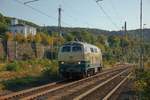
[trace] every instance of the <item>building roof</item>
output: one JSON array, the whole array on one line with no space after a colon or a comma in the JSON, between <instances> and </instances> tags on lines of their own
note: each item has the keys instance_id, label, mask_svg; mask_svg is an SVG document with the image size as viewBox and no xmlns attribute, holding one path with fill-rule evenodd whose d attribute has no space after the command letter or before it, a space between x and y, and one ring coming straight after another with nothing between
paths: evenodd
<instances>
[{"instance_id":1,"label":"building roof","mask_svg":"<svg viewBox=\"0 0 150 100\"><path fill-rule=\"evenodd\" d=\"M78 44L82 45L86 47L91 47L100 49L96 46L85 42L77 41L72 41L64 44L65 45L69 45Z\"/></svg>"}]
</instances>

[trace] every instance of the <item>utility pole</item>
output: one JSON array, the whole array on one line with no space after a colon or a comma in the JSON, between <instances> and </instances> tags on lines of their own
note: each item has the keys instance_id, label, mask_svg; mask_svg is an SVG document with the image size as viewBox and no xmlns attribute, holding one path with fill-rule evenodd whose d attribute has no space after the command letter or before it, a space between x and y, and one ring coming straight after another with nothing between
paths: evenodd
<instances>
[{"instance_id":1,"label":"utility pole","mask_svg":"<svg viewBox=\"0 0 150 100\"><path fill-rule=\"evenodd\" d=\"M60 43L60 37L62 37L61 28L61 13L62 11L61 4L58 9L58 34L57 47L57 54L59 49Z\"/></svg>"},{"instance_id":2,"label":"utility pole","mask_svg":"<svg viewBox=\"0 0 150 100\"><path fill-rule=\"evenodd\" d=\"M123 45L124 33L124 26L122 26L122 39L121 43L122 53L122 63L124 63L124 49Z\"/></svg>"},{"instance_id":3,"label":"utility pole","mask_svg":"<svg viewBox=\"0 0 150 100\"><path fill-rule=\"evenodd\" d=\"M144 70L144 66L143 57L144 56L143 53L144 53L143 50L143 19L142 21L143 14L142 9L143 11L143 4L142 0L140 0L140 70L143 71Z\"/></svg>"},{"instance_id":4,"label":"utility pole","mask_svg":"<svg viewBox=\"0 0 150 100\"><path fill-rule=\"evenodd\" d=\"M125 20L124 27L124 38L127 42L127 24ZM128 56L127 49L128 49L126 45L124 49L125 49L125 57L127 63L128 61Z\"/></svg>"},{"instance_id":5,"label":"utility pole","mask_svg":"<svg viewBox=\"0 0 150 100\"><path fill-rule=\"evenodd\" d=\"M127 40L127 22L125 21L124 27L125 37Z\"/></svg>"},{"instance_id":6,"label":"utility pole","mask_svg":"<svg viewBox=\"0 0 150 100\"><path fill-rule=\"evenodd\" d=\"M61 31L61 13L62 9L61 8L61 4L58 9L58 31L60 38L62 36Z\"/></svg>"}]
</instances>

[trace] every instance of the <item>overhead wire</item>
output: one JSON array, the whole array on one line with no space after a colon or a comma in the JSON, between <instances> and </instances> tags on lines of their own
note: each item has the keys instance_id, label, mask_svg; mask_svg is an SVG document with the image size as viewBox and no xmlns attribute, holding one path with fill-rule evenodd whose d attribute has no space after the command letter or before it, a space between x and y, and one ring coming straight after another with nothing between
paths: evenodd
<instances>
[{"instance_id":1,"label":"overhead wire","mask_svg":"<svg viewBox=\"0 0 150 100\"><path fill-rule=\"evenodd\" d=\"M77 19L77 18L71 15L72 14L67 14L69 17L81 23L82 24L86 25L87 27L91 25L86 21L82 20L82 21ZM73 9L70 5L67 5L69 9L71 9L73 12L78 13L77 10ZM66 4L64 0L61 1L63 2L61 3Z\"/></svg>"},{"instance_id":2,"label":"overhead wire","mask_svg":"<svg viewBox=\"0 0 150 100\"><path fill-rule=\"evenodd\" d=\"M31 2L40 1L38 0L34 0L30 1L24 2L24 4L31 3Z\"/></svg>"},{"instance_id":3,"label":"overhead wire","mask_svg":"<svg viewBox=\"0 0 150 100\"><path fill-rule=\"evenodd\" d=\"M67 13L67 17L68 17L73 20L75 21L73 22L80 22L82 24L86 25L87 27L90 26L88 23L83 23L83 21L79 20L78 19L74 17L70 14ZM65 11L64 12L65 14Z\"/></svg>"},{"instance_id":4,"label":"overhead wire","mask_svg":"<svg viewBox=\"0 0 150 100\"><path fill-rule=\"evenodd\" d=\"M112 8L114 10L116 17L120 19L120 23L122 20L122 18L116 9L116 6L115 8L114 4L112 0L109 0Z\"/></svg>"},{"instance_id":5,"label":"overhead wire","mask_svg":"<svg viewBox=\"0 0 150 100\"><path fill-rule=\"evenodd\" d=\"M46 13L30 5L27 5L28 2L25 2L25 3L18 0L13 0L17 2L18 2L18 3L28 7L33 10L39 13L52 19L57 20L57 18L49 15ZM118 27L113 21L111 18L106 12L103 8L98 2L98 1L102 1L103 0L99 0L95 2L97 3L97 4L105 15L116 28L118 28ZM73 26L63 21L62 22L62 23L68 26ZM68 14L69 17L75 20L78 20L73 17L74 16L69 15ZM84 24L86 23L87 27L88 26L90 25L86 22L85 21ZM28 1L30 2L37 1L39 0L31 0L33 1ZM95 1L96 0L94 0L94 1ZM64 2L64 1L63 0L63 2ZM72 8L71 7L71 9L72 9ZM81 21L80 20L80 22L81 22Z\"/></svg>"},{"instance_id":6,"label":"overhead wire","mask_svg":"<svg viewBox=\"0 0 150 100\"><path fill-rule=\"evenodd\" d=\"M113 24L115 28L119 29L119 27L117 25L112 19L106 12L103 7L99 4L99 1L103 1L101 0L95 0L97 1L94 0L95 3L96 1L96 3L101 10L107 18L112 24L112 26Z\"/></svg>"},{"instance_id":7,"label":"overhead wire","mask_svg":"<svg viewBox=\"0 0 150 100\"><path fill-rule=\"evenodd\" d=\"M42 15L47 16L49 18L53 19L57 21L57 18L54 17L49 15L46 13L32 6L24 4L25 3L18 0L13 0L16 1L18 3L28 7L33 10L41 14ZM63 21L62 22L62 23L68 26L73 26Z\"/></svg>"}]
</instances>

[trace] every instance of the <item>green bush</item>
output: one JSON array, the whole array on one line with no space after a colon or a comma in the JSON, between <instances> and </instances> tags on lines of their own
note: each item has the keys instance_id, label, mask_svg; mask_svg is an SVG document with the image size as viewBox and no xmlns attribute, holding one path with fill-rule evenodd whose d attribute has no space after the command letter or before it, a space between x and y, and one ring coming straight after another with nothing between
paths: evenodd
<instances>
[{"instance_id":1,"label":"green bush","mask_svg":"<svg viewBox=\"0 0 150 100\"><path fill-rule=\"evenodd\" d=\"M14 62L14 63L7 64L6 66L6 70L9 71L18 71L20 68L18 64L19 63Z\"/></svg>"},{"instance_id":2,"label":"green bush","mask_svg":"<svg viewBox=\"0 0 150 100\"><path fill-rule=\"evenodd\" d=\"M53 81L50 77L36 76L25 76L27 77L17 78L13 79L4 81L2 82L3 88L5 88L7 90L16 91L23 90L28 88L40 86L44 84L47 84L51 82L57 81L57 79L53 79Z\"/></svg>"},{"instance_id":3,"label":"green bush","mask_svg":"<svg viewBox=\"0 0 150 100\"><path fill-rule=\"evenodd\" d=\"M39 83L37 82L38 78L29 76L28 76L23 78L16 78L11 80L5 81L4 80L3 85L4 85L6 89L11 90L16 90L14 91L18 90L22 90L22 88L30 87L30 84L32 86L33 84L33 86Z\"/></svg>"},{"instance_id":4,"label":"green bush","mask_svg":"<svg viewBox=\"0 0 150 100\"><path fill-rule=\"evenodd\" d=\"M143 95L142 96L141 100L150 100L150 94L149 96L150 90L150 71L149 70L147 71L137 73L138 77L138 80L135 81L135 86L139 94Z\"/></svg>"},{"instance_id":5,"label":"green bush","mask_svg":"<svg viewBox=\"0 0 150 100\"><path fill-rule=\"evenodd\" d=\"M45 70L44 68L43 73L44 77L54 78L58 78L59 74L58 76L58 63L55 61L54 61L50 64L45 66Z\"/></svg>"},{"instance_id":6,"label":"green bush","mask_svg":"<svg viewBox=\"0 0 150 100\"><path fill-rule=\"evenodd\" d=\"M146 64L146 67L150 67L150 62L149 60Z\"/></svg>"}]
</instances>

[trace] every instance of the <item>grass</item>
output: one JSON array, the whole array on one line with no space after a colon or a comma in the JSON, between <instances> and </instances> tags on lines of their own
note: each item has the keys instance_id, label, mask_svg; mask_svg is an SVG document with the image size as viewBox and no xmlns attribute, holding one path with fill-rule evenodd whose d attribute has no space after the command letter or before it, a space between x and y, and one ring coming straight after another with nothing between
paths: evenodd
<instances>
[{"instance_id":1,"label":"grass","mask_svg":"<svg viewBox=\"0 0 150 100\"><path fill-rule=\"evenodd\" d=\"M109 68L113 67L114 64L115 66L116 62L114 61L108 61L104 60L103 63L103 64L105 68Z\"/></svg>"},{"instance_id":2,"label":"grass","mask_svg":"<svg viewBox=\"0 0 150 100\"><path fill-rule=\"evenodd\" d=\"M44 84L57 80L59 80L58 66L58 62L55 60L52 61L47 59L36 59L36 60L18 61L14 61L16 62L9 63L5 65L5 69L4 67L3 70L0 74L0 78L9 79L9 80L2 82L2 88L6 87L5 88L5 89L13 91L16 91L32 87L42 85L40 84ZM108 65L112 66L113 62L108 62L106 66Z\"/></svg>"},{"instance_id":3,"label":"grass","mask_svg":"<svg viewBox=\"0 0 150 100\"><path fill-rule=\"evenodd\" d=\"M148 69L150 69L150 61L145 62L145 65L144 66Z\"/></svg>"},{"instance_id":4,"label":"grass","mask_svg":"<svg viewBox=\"0 0 150 100\"><path fill-rule=\"evenodd\" d=\"M144 100L150 100L150 70L147 70L143 72L139 72L138 70L137 75L137 80L135 82L135 86L137 91L140 96L141 94L141 99Z\"/></svg>"},{"instance_id":5,"label":"grass","mask_svg":"<svg viewBox=\"0 0 150 100\"><path fill-rule=\"evenodd\" d=\"M0 71L3 71L5 67L5 64L4 63L0 63Z\"/></svg>"},{"instance_id":6,"label":"grass","mask_svg":"<svg viewBox=\"0 0 150 100\"><path fill-rule=\"evenodd\" d=\"M20 78L17 78L6 81L3 82L3 87L4 85L5 89L13 91L17 91L32 87L39 86L47 83L52 82L59 80L59 75L58 75L56 70L51 70L54 68L49 68L51 69L45 69L42 73L41 75L37 76L28 76Z\"/></svg>"},{"instance_id":7,"label":"grass","mask_svg":"<svg viewBox=\"0 0 150 100\"><path fill-rule=\"evenodd\" d=\"M38 60L20 61L14 62L7 64L6 65L3 71L1 72L0 77L6 79L10 79L1 83L3 89L4 86L5 88L5 89L9 90L16 91L24 89L31 87L38 86L42 84L45 84L59 79L58 69L58 65L57 61L51 61L47 59L42 59L44 60Z\"/></svg>"},{"instance_id":8,"label":"grass","mask_svg":"<svg viewBox=\"0 0 150 100\"><path fill-rule=\"evenodd\" d=\"M29 88L38 86L49 83L57 80L53 80L47 77L39 76L40 77L27 76L23 78L16 78L11 80L5 81L2 83L2 86L5 87L6 90L17 91Z\"/></svg>"},{"instance_id":9,"label":"grass","mask_svg":"<svg viewBox=\"0 0 150 100\"><path fill-rule=\"evenodd\" d=\"M19 71L21 67L19 65L17 62L12 62L14 63L10 63L6 65L6 71Z\"/></svg>"},{"instance_id":10,"label":"grass","mask_svg":"<svg viewBox=\"0 0 150 100\"><path fill-rule=\"evenodd\" d=\"M52 65L48 65L44 67L46 68L43 70L43 75L47 77L47 76L52 78L53 79L57 78L58 77L59 77L58 69L58 65L57 61L54 61L50 64Z\"/></svg>"}]
</instances>

